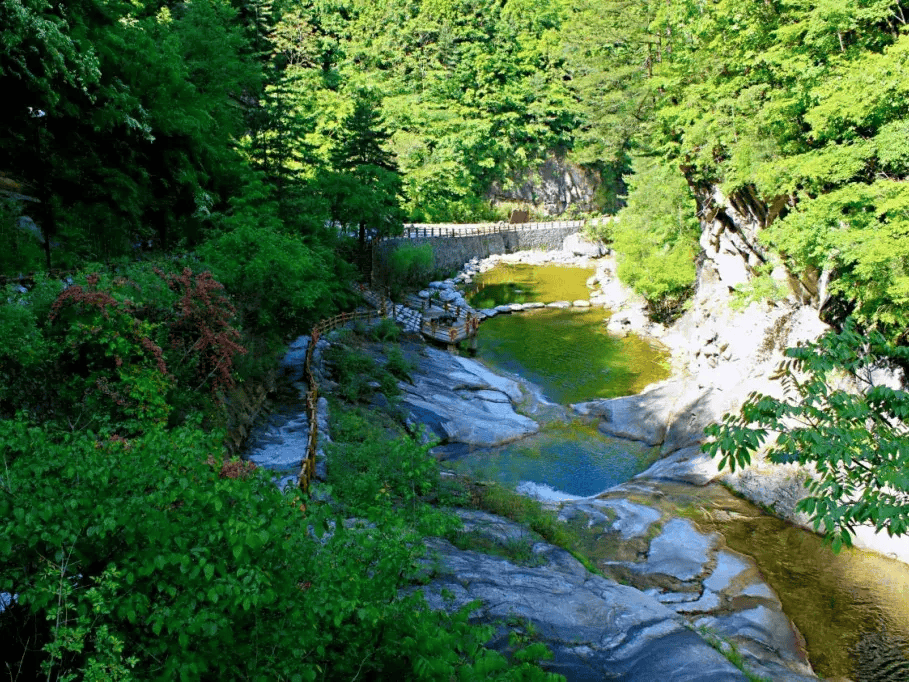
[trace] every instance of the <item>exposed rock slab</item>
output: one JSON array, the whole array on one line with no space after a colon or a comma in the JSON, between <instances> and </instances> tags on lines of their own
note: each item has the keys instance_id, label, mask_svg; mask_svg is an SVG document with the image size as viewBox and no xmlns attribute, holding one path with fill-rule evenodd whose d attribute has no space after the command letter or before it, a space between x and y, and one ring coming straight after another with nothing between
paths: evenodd
<instances>
[{"instance_id":1,"label":"exposed rock slab","mask_svg":"<svg viewBox=\"0 0 909 682\"><path fill-rule=\"evenodd\" d=\"M407 412L410 421L426 425L437 437L445 442L462 443L479 447L490 447L503 444L535 433L539 427L535 421L516 412L514 406L524 397L517 382L497 375L476 361L452 355L426 346L415 358L417 362L410 383L399 383L402 390L401 406Z\"/></svg>"},{"instance_id":2,"label":"exposed rock slab","mask_svg":"<svg viewBox=\"0 0 909 682\"><path fill-rule=\"evenodd\" d=\"M533 553L543 565L532 567L520 566L503 559L471 551L463 551L442 540L429 540L428 547L435 556L434 567L441 566L441 574L422 590L433 608L457 609L477 599L481 604L473 617L479 621L495 623L502 619L518 617L531 622L537 634L553 651L555 658L544 666L572 681L616 679L632 682L720 682L746 680L745 676L700 637L685 626L685 622L674 612L642 592L590 573L567 552L543 542L533 545ZM503 520L495 523L499 530L512 524ZM443 599L443 592L453 595L453 599ZM487 517L481 523L491 523Z\"/></svg>"},{"instance_id":3,"label":"exposed rock slab","mask_svg":"<svg viewBox=\"0 0 909 682\"><path fill-rule=\"evenodd\" d=\"M594 535L606 554L599 557L600 567L624 579L700 629L719 646L728 646L731 641L745 656L746 664L753 673L775 680L797 682L816 679L806 659L800 635L783 611L781 603L770 586L766 584L753 560L728 548L719 534L703 532L692 520L675 516L674 495L684 490L683 499L702 494L687 486L663 483L643 478L616 487L593 499L571 500L561 504L559 518L566 521L581 521ZM719 489L713 493L722 499L729 494Z\"/></svg>"}]
</instances>

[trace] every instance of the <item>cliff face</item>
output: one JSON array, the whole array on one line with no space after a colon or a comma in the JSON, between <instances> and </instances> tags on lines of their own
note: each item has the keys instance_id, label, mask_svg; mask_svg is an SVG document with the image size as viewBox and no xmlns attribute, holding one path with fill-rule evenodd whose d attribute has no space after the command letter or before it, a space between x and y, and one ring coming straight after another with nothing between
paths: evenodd
<instances>
[{"instance_id":1,"label":"cliff face","mask_svg":"<svg viewBox=\"0 0 909 682\"><path fill-rule=\"evenodd\" d=\"M529 169L513 179L510 186L505 187L497 183L492 186L487 195L489 200L496 204L515 202L531 206L536 210L550 216L560 215L570 207L577 207L584 212L597 210L596 199L601 180L599 173L568 161L564 156L552 155L538 169Z\"/></svg>"},{"instance_id":2,"label":"cliff face","mask_svg":"<svg viewBox=\"0 0 909 682\"><path fill-rule=\"evenodd\" d=\"M800 279L790 274L778 257L759 244L758 234L787 209L786 198L780 199L769 206L745 189L728 198L715 186L697 191L697 198L702 231L700 241L702 252L699 264L696 291L688 310L673 327L668 337L669 344L680 353L684 364L700 383L731 387L734 381L760 378L772 372L786 348L817 337L827 329L818 318L819 302L817 278L807 277ZM782 295L775 301L756 301L746 306L736 305L735 289L751 284L760 271L767 273Z\"/></svg>"},{"instance_id":3,"label":"cliff face","mask_svg":"<svg viewBox=\"0 0 909 682\"><path fill-rule=\"evenodd\" d=\"M810 528L808 517L794 512L796 503L807 494L803 482L812 470L798 465L776 465L757 454L750 467L733 473L716 471L716 465L699 452L704 426L721 420L725 412L737 412L752 391L782 398L784 388L772 377L784 357L784 349L818 338L830 328L818 318L826 298L823 274L794 277L779 261L777 256L760 246L756 235L786 210L785 199L768 206L746 191L727 198L716 188L710 188L698 194L702 230L700 259L696 289L689 309L661 338L673 351L680 375L645 390L641 395L580 405L581 411L602 416L601 430L614 434L631 433L644 421L661 435L657 442L666 458L655 465L661 472L650 474L656 478L704 483L719 479L750 500L771 509L781 517ZM734 288L752 283L760 267L782 286L783 295L774 301L757 300L744 307L735 305ZM909 563L909 537L890 538L869 528L857 529L855 544ZM902 378L881 370L875 381L899 388Z\"/></svg>"}]
</instances>

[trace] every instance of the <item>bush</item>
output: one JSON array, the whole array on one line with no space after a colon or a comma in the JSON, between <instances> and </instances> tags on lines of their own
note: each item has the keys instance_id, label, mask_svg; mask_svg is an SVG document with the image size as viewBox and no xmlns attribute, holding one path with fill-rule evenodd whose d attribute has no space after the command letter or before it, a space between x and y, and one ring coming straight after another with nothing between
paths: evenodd
<instances>
[{"instance_id":1,"label":"bush","mask_svg":"<svg viewBox=\"0 0 909 682\"><path fill-rule=\"evenodd\" d=\"M432 277L434 257L432 249L429 243L417 246L409 245L402 245L392 252L389 258L389 273L388 278L395 298L406 287L422 286Z\"/></svg>"},{"instance_id":2,"label":"bush","mask_svg":"<svg viewBox=\"0 0 909 682\"><path fill-rule=\"evenodd\" d=\"M652 317L662 321L669 320L681 313L682 302L691 294L696 275L695 258L698 247L699 226L696 216L696 206L686 182L680 173L658 160L638 158L633 163L635 174L627 179L630 189L627 207L619 213L619 219L611 226L614 248L618 255L618 277L647 299Z\"/></svg>"},{"instance_id":3,"label":"bush","mask_svg":"<svg viewBox=\"0 0 909 682\"><path fill-rule=\"evenodd\" d=\"M156 426L133 440L82 433L60 443L20 419L0 422L0 456L4 472L0 507L0 590L17 597L0 615L0 635L4 642L2 662L19 671L20 678L89 679L349 679L353 677L428 680L466 675L465 679L486 679L484 669L495 673L488 679L545 679L542 672L523 661L545 652L527 651L514 664L481 646L492 637L492 628L469 625L466 611L454 616L428 611L419 593L398 597L415 573L422 545L379 491L370 528L350 527L294 495L284 496L265 473L220 465L221 435L187 427L168 432ZM400 501L430 485L424 449L402 442L395 451L406 460L395 478L386 479Z\"/></svg>"},{"instance_id":4,"label":"bush","mask_svg":"<svg viewBox=\"0 0 909 682\"><path fill-rule=\"evenodd\" d=\"M372 358L360 352L343 345L333 345L329 350L326 358L333 368L335 378L339 385L338 394L350 403L367 402L375 392L375 384L378 384L378 390L391 400L400 394L396 379Z\"/></svg>"},{"instance_id":5,"label":"bush","mask_svg":"<svg viewBox=\"0 0 909 682\"><path fill-rule=\"evenodd\" d=\"M400 380L404 381L411 382L411 374L414 369L414 365L404 357L404 355L399 346L393 346L388 351L387 355L386 370Z\"/></svg>"},{"instance_id":6,"label":"bush","mask_svg":"<svg viewBox=\"0 0 909 682\"><path fill-rule=\"evenodd\" d=\"M237 302L243 323L260 333L283 333L306 328L336 311L338 305L347 299L344 285L322 254L304 244L301 239L279 233L272 229L244 223L234 229L214 237L200 247L199 253Z\"/></svg>"},{"instance_id":7,"label":"bush","mask_svg":"<svg viewBox=\"0 0 909 682\"><path fill-rule=\"evenodd\" d=\"M373 341L382 342L396 342L400 336L401 330L397 323L392 318L383 318L374 326L369 331L369 336Z\"/></svg>"},{"instance_id":8,"label":"bush","mask_svg":"<svg viewBox=\"0 0 909 682\"><path fill-rule=\"evenodd\" d=\"M349 412L340 414L333 425L332 432L335 443L330 446L329 483L346 514L367 518L374 518L378 510L389 504L402 511L411 522L430 512L425 501L438 492L439 480L439 464L428 452L429 446L419 444L406 435L390 441L382 427L372 422L363 414ZM455 522L452 518L447 525Z\"/></svg>"}]
</instances>

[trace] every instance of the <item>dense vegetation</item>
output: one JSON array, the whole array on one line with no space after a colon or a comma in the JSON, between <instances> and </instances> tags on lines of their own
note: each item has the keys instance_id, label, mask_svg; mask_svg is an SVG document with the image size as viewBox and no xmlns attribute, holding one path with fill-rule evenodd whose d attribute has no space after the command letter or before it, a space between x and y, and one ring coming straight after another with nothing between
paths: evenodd
<instances>
[{"instance_id":1,"label":"dense vegetation","mask_svg":"<svg viewBox=\"0 0 909 682\"><path fill-rule=\"evenodd\" d=\"M745 414L766 429L795 413L811 427L783 442L780 459L801 458L825 431L831 367L858 373L868 362L850 355L857 344L899 362L909 326L909 192L906 0L768 0L760 3L599 0L541 3L524 0L195 0L191 2L0 0L0 123L0 275L37 274L7 283L0 311L0 585L5 665L11 678L172 678L460 677L536 676L520 655L512 666L481 646L490 633L395 596L413 580L418 532L448 527L423 504L439 492L422 448L404 437L392 451L411 466L386 481L366 464L383 454L351 446L345 453L352 473L342 487L363 493L345 509L375 525L345 527L337 510L278 492L262 474L223 457L221 404L230 386L267 366L280 339L351 303L348 286L367 237L398 231L401 221L499 218L486 197L492 183L507 185L549 157L563 155L600 173L612 193L601 202L614 208L623 173L629 192L620 220L605 235L619 252L621 276L647 298L656 317L678 315L694 281L698 212L710 209L715 187L760 218L762 243L804 279L830 279L822 303L831 321L851 315L864 330L793 355L812 380L796 389L806 406L755 400ZM902 397L878 392L840 406L856 447L832 467L806 508L842 538L863 519L900 534L906 528L889 492L906 487L901 463L892 471L873 458L901 451ZM739 420L717 432L732 460L743 464L758 436ZM828 506L855 461L873 468L872 478L850 477L856 497L848 512ZM426 253L401 253L402 281L426 271ZM356 420L344 425L354 443L372 438ZM358 401L369 386L351 381L345 397Z\"/></svg>"}]
</instances>

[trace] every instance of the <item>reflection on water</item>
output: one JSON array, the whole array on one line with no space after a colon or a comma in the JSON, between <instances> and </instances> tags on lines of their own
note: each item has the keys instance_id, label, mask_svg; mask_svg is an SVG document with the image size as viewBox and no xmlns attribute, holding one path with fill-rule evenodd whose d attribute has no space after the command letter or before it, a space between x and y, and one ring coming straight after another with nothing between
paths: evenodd
<instances>
[{"instance_id":1,"label":"reflection on water","mask_svg":"<svg viewBox=\"0 0 909 682\"><path fill-rule=\"evenodd\" d=\"M557 422L548 425L538 434L495 449L476 451L456 460L446 462L446 465L479 480L492 480L513 488L523 482L531 481L570 495L584 497L594 495L629 479L647 468L658 455L658 449L605 436L594 427L577 422L569 424Z\"/></svg>"},{"instance_id":2,"label":"reflection on water","mask_svg":"<svg viewBox=\"0 0 909 682\"><path fill-rule=\"evenodd\" d=\"M608 398L637 393L649 384L667 377L668 369L664 360L666 355L636 335L620 338L606 332L604 321L606 314L603 310L569 310L541 309L513 315L498 316L483 322L478 335L478 356L490 365L518 374L541 387L547 398L557 403L566 404L599 398Z\"/></svg>"},{"instance_id":3,"label":"reflection on water","mask_svg":"<svg viewBox=\"0 0 909 682\"><path fill-rule=\"evenodd\" d=\"M635 335L622 338L610 335L604 327L609 313L601 309L542 309L511 315L501 315L483 322L478 337L478 356L492 366L520 375L542 388L548 399L562 404L634 394L653 382L666 378L669 373L665 361L666 354ZM585 282L593 270L553 266L503 265L482 274L473 285L474 292L469 299L474 307L490 307L506 303L586 299L590 295Z\"/></svg>"},{"instance_id":4,"label":"reflection on water","mask_svg":"<svg viewBox=\"0 0 909 682\"><path fill-rule=\"evenodd\" d=\"M594 269L550 265L544 266L535 266L524 264L501 264L479 276L466 290L468 300L474 308L478 309L513 303L571 301L588 298L590 293L586 285L587 278L594 274Z\"/></svg>"},{"instance_id":5,"label":"reflection on water","mask_svg":"<svg viewBox=\"0 0 909 682\"><path fill-rule=\"evenodd\" d=\"M730 497L722 506L739 512L730 520L719 522L708 519L703 525L708 529L720 531L731 548L754 557L764 577L779 595L785 611L805 638L811 663L818 674L827 677L845 677L858 682L886 682L909 681L909 566L871 553L845 549L835 556L819 536L773 517L757 513L752 505Z\"/></svg>"}]
</instances>

